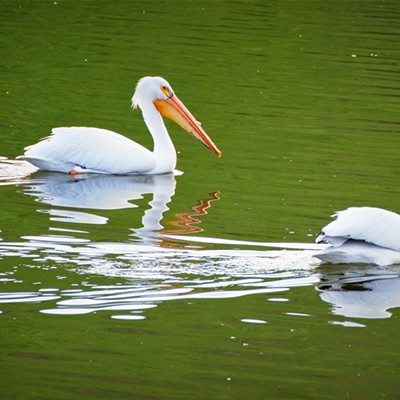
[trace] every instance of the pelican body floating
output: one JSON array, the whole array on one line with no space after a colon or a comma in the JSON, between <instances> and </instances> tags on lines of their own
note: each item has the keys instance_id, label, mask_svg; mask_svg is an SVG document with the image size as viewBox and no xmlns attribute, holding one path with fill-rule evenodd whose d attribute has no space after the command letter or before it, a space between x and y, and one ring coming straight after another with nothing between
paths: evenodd
<instances>
[{"instance_id":1,"label":"pelican body floating","mask_svg":"<svg viewBox=\"0 0 400 400\"><path fill-rule=\"evenodd\" d=\"M175 168L177 159L175 148L164 124L162 116L172 119L185 130L211 150L219 157L222 154L203 129L201 125L178 98L167 81L160 77L144 77L138 83L132 99L132 104L134 108L140 107L145 122L153 138L155 150L151 151L141 145L115 132L103 129L88 127L62 127L52 129L52 134L36 144L25 148L25 154L17 158L27 161L42 170L62 172L74 174L83 173L126 174L160 174L172 172Z\"/></svg>"}]
</instances>

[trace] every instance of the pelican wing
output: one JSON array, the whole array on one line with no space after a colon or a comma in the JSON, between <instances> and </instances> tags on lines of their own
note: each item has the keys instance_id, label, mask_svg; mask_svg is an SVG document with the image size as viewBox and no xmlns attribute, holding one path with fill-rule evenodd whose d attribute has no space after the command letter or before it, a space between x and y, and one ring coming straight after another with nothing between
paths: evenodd
<instances>
[{"instance_id":1,"label":"pelican wing","mask_svg":"<svg viewBox=\"0 0 400 400\"><path fill-rule=\"evenodd\" d=\"M317 242L326 241L336 247L342 245L347 239L360 240L385 248L400 251L400 215L393 212L377 208L369 207L352 207L345 210L336 212L333 216L338 218L323 228L321 234L317 237Z\"/></svg>"},{"instance_id":2,"label":"pelican wing","mask_svg":"<svg viewBox=\"0 0 400 400\"><path fill-rule=\"evenodd\" d=\"M64 172L69 172L75 165L83 172L100 172L112 174L147 173L155 166L155 160L152 152L131 140L115 132L103 129L84 127L61 127L52 129L52 134L38 143L26 148L25 155L20 157L43 169Z\"/></svg>"}]
</instances>

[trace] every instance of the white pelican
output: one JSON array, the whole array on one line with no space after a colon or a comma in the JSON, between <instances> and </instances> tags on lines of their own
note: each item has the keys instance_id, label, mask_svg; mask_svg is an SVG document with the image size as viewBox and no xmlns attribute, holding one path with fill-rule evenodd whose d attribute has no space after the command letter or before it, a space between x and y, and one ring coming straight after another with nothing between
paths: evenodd
<instances>
[{"instance_id":1,"label":"white pelican","mask_svg":"<svg viewBox=\"0 0 400 400\"><path fill-rule=\"evenodd\" d=\"M327 225L326 225L316 239L317 243L326 242L331 245L315 256L324 262L335 263L351 263L355 262L381 265L400 264L400 215L393 212L378 208L368 207L352 207L345 210L336 212L332 216L338 218Z\"/></svg>"},{"instance_id":2,"label":"white pelican","mask_svg":"<svg viewBox=\"0 0 400 400\"><path fill-rule=\"evenodd\" d=\"M138 83L132 99L133 108L139 107L142 111L144 120L153 138L154 144L154 151L152 152L139 144L115 132L103 129L87 127L62 127L52 129L52 135L33 145L25 148L25 154L17 158L27 161L42 170L64 172L74 174L86 172L112 174L161 174L173 171L176 165L176 152L161 115L173 120L189 133L209 148L219 157L221 153L203 129L200 124L177 97L168 82L160 77L143 77Z\"/></svg>"}]
</instances>

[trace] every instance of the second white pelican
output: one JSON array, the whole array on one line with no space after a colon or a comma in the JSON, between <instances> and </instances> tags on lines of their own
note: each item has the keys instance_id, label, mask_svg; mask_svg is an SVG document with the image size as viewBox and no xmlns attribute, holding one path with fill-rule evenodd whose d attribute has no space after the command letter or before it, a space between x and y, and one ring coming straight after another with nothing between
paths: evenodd
<instances>
[{"instance_id":1,"label":"second white pelican","mask_svg":"<svg viewBox=\"0 0 400 400\"><path fill-rule=\"evenodd\" d=\"M316 239L317 243L322 242L326 242L331 245L315 256L324 262L335 263L351 263L355 262L376 264L381 265L400 264L400 215L390 211L378 208L370 207L352 207L345 210L336 212L333 216L338 218L327 225L326 225Z\"/></svg>"},{"instance_id":2,"label":"second white pelican","mask_svg":"<svg viewBox=\"0 0 400 400\"><path fill-rule=\"evenodd\" d=\"M167 81L160 77L143 77L138 83L132 99L132 105L141 109L144 120L153 138L155 150L151 151L141 145L115 132L103 129L87 127L62 127L52 129L52 135L33 145L25 148L25 154L17 158L27 161L42 170L64 172L73 174L82 173L127 174L159 174L172 172L176 165L176 151L162 119L162 115L173 120L189 133L210 149L219 157L221 153L203 129L200 124L178 98Z\"/></svg>"}]
</instances>

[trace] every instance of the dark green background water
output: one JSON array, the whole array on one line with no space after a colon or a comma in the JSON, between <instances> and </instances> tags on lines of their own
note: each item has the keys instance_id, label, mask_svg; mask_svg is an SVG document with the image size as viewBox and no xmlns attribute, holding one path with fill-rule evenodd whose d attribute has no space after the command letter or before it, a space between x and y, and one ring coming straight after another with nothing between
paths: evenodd
<instances>
[{"instance_id":1,"label":"dark green background water","mask_svg":"<svg viewBox=\"0 0 400 400\"><path fill-rule=\"evenodd\" d=\"M168 127L178 152L178 168L185 174L160 181L150 179L138 182L127 177L77 180L58 174L26 174L26 167L3 159L0 171L0 277L1 289L0 394L3 399L244 399L399 398L399 330L400 282L398 266L378 269L368 265L319 266L307 251L269 251L255 242L311 242L334 210L366 204L398 211L400 74L400 7L397 1L340 1L216 2L212 1L142 2L118 1L1 1L0 6L0 156L13 159L57 126L94 126L118 131L151 148L152 144L139 112L130 110L130 99L138 79L149 74L164 76L224 153L220 160L168 121ZM190 236L185 242L153 236L154 230ZM255 247L216 243L220 239L254 241ZM211 238L206 245L195 241L198 236Z\"/></svg>"}]
</instances>

